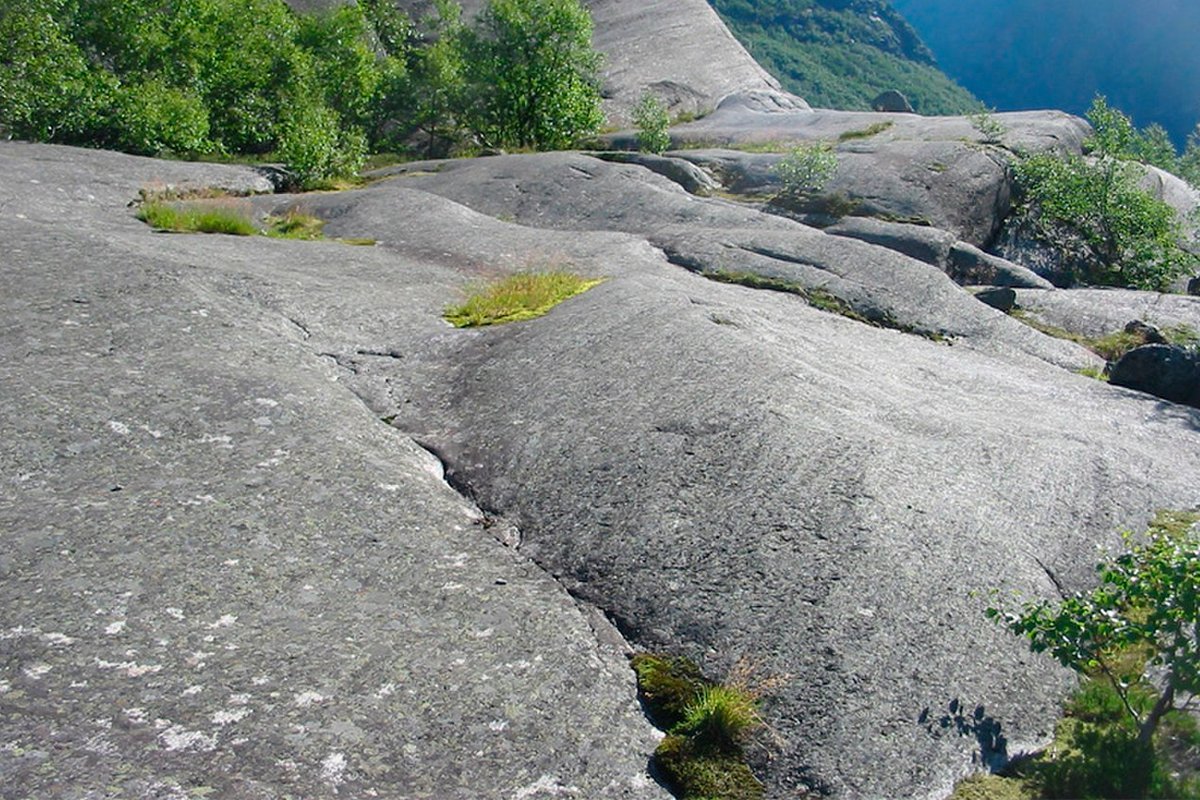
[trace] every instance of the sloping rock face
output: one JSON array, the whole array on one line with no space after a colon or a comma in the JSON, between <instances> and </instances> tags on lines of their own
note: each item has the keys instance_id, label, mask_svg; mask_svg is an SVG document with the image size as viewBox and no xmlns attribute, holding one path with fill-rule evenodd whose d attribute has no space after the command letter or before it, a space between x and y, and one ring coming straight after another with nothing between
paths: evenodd
<instances>
[{"instance_id":1,"label":"sloping rock face","mask_svg":"<svg viewBox=\"0 0 1200 800\"><path fill-rule=\"evenodd\" d=\"M567 153L425 165L355 192L236 200L255 213L300 207L327 218L329 235L376 238L376 247L151 233L125 206L145 183L252 181L247 171L4 143L0 229L6 238L0 461L10 488L0 509L9 537L0 568L0 710L5 780L23 796L72 797L113 785L140 797L208 786L223 797L663 797L645 771L655 736L641 717L611 618L632 646L690 655L716 678L742 657L784 681L765 709L775 735L755 766L775 797L818 786L840 797L944 797L957 777L1047 740L1070 677L982 618L981 590L1044 597L1088 581L1095 548L1160 508L1198 505L1200 413L1071 374L1098 361L1079 347L1045 337L973 299L937 268L870 243L832 236L750 206L693 197L656 172ZM609 280L536 321L474 332L449 329L439 312L481 278L556 265ZM731 279L826 292L862 314L882 308L875 326L816 309L794 294L727 284Z\"/></svg>"},{"instance_id":2,"label":"sloping rock face","mask_svg":"<svg viewBox=\"0 0 1200 800\"><path fill-rule=\"evenodd\" d=\"M256 186L260 179L248 170L162 162L66 148L0 144L0 234L4 239L0 383L0 517L4 540L0 552L0 767L6 796L60 798L93 796L184 797L202 790L221 798L338 797L430 798L667 797L645 773L656 736L641 714L619 640L601 617L577 603L548 574L489 535L482 512L444 484L440 463L369 410L344 384L357 359L408 364L417 347L448 333L438 313L466 279L457 260L332 244L154 234L125 207L141 188L168 184ZM460 235L451 218L399 204L393 221Z\"/></svg>"}]
</instances>

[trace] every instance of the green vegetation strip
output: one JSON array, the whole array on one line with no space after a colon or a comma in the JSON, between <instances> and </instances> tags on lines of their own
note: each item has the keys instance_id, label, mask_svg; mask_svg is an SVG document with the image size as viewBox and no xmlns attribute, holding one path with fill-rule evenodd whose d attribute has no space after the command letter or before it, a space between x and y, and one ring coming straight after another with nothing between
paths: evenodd
<instances>
[{"instance_id":1,"label":"green vegetation strip","mask_svg":"<svg viewBox=\"0 0 1200 800\"><path fill-rule=\"evenodd\" d=\"M637 675L639 695L652 722L668 733L655 751L654 760L673 792L684 800L761 800L765 789L746 765L743 747L751 733L765 726L758 712L758 694L741 680L718 684L706 680L695 665L686 659L656 654L643 653L633 656L632 665Z\"/></svg>"},{"instance_id":2,"label":"green vegetation strip","mask_svg":"<svg viewBox=\"0 0 1200 800\"><path fill-rule=\"evenodd\" d=\"M1090 350L1110 362L1114 362L1133 349L1148 343L1144 335L1136 332L1117 331L1098 337L1088 337L1042 321L1029 312L1021 309L1015 309L1010 312L1010 316L1047 335L1076 343ZM1190 326L1182 324L1162 328L1160 332L1167 342L1176 346L1196 348L1200 344L1200 333Z\"/></svg>"},{"instance_id":3,"label":"green vegetation strip","mask_svg":"<svg viewBox=\"0 0 1200 800\"><path fill-rule=\"evenodd\" d=\"M470 295L464 303L446 309L444 317L456 327L476 327L525 320L544 315L556 305L601 283L605 279L591 279L563 271L518 273L486 286Z\"/></svg>"},{"instance_id":4,"label":"green vegetation strip","mask_svg":"<svg viewBox=\"0 0 1200 800\"><path fill-rule=\"evenodd\" d=\"M260 229L253 221L250 207L233 201L181 204L163 201L148 201L139 209L137 217L158 230L176 232L221 234L247 236L260 234L272 238L312 241L324 240L323 229L325 221L316 216L293 209L281 215L267 217L265 227ZM369 246L376 244L375 240L366 238L341 238L333 240L343 244Z\"/></svg>"}]
</instances>

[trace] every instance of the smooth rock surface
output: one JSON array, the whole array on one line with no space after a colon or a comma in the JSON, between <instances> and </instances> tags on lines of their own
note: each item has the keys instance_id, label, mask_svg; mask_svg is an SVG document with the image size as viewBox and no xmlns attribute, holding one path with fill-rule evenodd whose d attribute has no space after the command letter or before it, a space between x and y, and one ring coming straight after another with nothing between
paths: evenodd
<instances>
[{"instance_id":1,"label":"smooth rock surface","mask_svg":"<svg viewBox=\"0 0 1200 800\"><path fill-rule=\"evenodd\" d=\"M620 639L591 610L610 616L634 646L690 655L716 678L744 656L783 682L764 710L778 737L755 762L773 798L818 786L838 797L945 797L957 778L1047 741L1071 677L983 618L980 590L1048 597L1091 580L1095 551L1160 508L1200 506L1200 412L1071 374L1098 359L983 306L934 267L869 243L831 236L748 205L695 197L650 170L567 153L413 165L356 192L247 198L248 213L302 208L328 219L328 235L377 239L376 247L152 233L125 207L145 181L253 179L243 170L0 142L0 231L6 238L0 467L11 490L0 506L10 545L0 557L0 717L6 785L38 798L78 797L115 785L131 796L169 796L200 785L224 797L663 797L645 773L655 737L638 710ZM479 280L549 265L607 278L600 286L527 323L474 331L449 329L440 312ZM721 284L669 262L665 251L701 262L701 271L744 270L817 285L951 335L951 345L818 311L793 294ZM468 501L440 480L439 465L413 441L434 451Z\"/></svg>"},{"instance_id":2,"label":"smooth rock surface","mask_svg":"<svg viewBox=\"0 0 1200 800\"><path fill-rule=\"evenodd\" d=\"M1019 307L1046 323L1087 337L1101 337L1123 329L1130 320L1141 320L1162 329L1184 326L1200 334L1200 297L1196 297L1121 289L1074 289L1067 291L1046 291L1031 289L1017 289L1017 300Z\"/></svg>"},{"instance_id":3,"label":"smooth rock surface","mask_svg":"<svg viewBox=\"0 0 1200 800\"><path fill-rule=\"evenodd\" d=\"M444 484L440 463L368 409L344 383L358 360L412 365L415 352L448 332L438 313L469 278L458 261L331 243L154 233L125 208L143 186L254 185L258 176L245 169L164 162L68 148L0 143L0 234L4 239L0 383L0 514L5 540L0 552L0 765L5 797L186 797L202 790L220 798L341 797L432 798L666 797L645 773L657 737L641 714L628 665L600 615L573 600L549 575L487 533L482 512ZM446 222L412 204L404 223L434 231Z\"/></svg>"}]
</instances>

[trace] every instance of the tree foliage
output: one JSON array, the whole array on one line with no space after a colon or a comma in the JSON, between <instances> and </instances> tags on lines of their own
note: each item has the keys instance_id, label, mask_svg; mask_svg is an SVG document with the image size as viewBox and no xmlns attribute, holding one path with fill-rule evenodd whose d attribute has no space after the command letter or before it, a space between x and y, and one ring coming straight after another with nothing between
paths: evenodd
<instances>
[{"instance_id":1,"label":"tree foliage","mask_svg":"<svg viewBox=\"0 0 1200 800\"><path fill-rule=\"evenodd\" d=\"M1091 590L1063 597L1057 604L1046 601L1028 603L1015 613L992 607L986 614L1020 636L1027 638L1033 651L1048 653L1065 666L1083 674L1099 674L1110 681L1131 721L1137 726L1139 743L1147 745L1164 714L1182 704L1183 695L1191 696L1200 691L1200 530L1200 515L1192 513L1159 514L1142 540L1126 534L1127 551L1096 565L1100 585ZM1144 655L1146 669L1133 677L1123 674L1117 662L1131 653ZM1156 699L1148 711L1140 710L1132 694L1149 688Z\"/></svg>"},{"instance_id":2,"label":"tree foliage","mask_svg":"<svg viewBox=\"0 0 1200 800\"><path fill-rule=\"evenodd\" d=\"M1013 168L1019 191L1050 239L1064 230L1080 239L1088 251L1085 267L1074 277L1080 282L1164 291L1177 278L1196 268L1198 258L1182 246L1185 236L1179 216L1171 206L1138 186L1145 170L1136 163L1140 157L1164 159L1171 144L1152 128L1140 133L1129 118L1098 95L1088 115L1095 133L1084 142L1090 157L1039 154L1021 160Z\"/></svg>"},{"instance_id":3,"label":"tree foliage","mask_svg":"<svg viewBox=\"0 0 1200 800\"><path fill-rule=\"evenodd\" d=\"M782 185L783 195L797 196L820 191L836 173L838 163L837 156L830 144L826 142L812 142L795 145L773 168Z\"/></svg>"},{"instance_id":4,"label":"tree foliage","mask_svg":"<svg viewBox=\"0 0 1200 800\"><path fill-rule=\"evenodd\" d=\"M665 152L672 144L668 131L670 124L670 118L665 104L651 92L645 91L632 111L632 118L637 131L638 146L642 151L658 154Z\"/></svg>"},{"instance_id":5,"label":"tree foliage","mask_svg":"<svg viewBox=\"0 0 1200 800\"><path fill-rule=\"evenodd\" d=\"M145 154L246 154L283 159L302 183L355 172L368 149L404 147L418 134L431 154L443 154L468 132L486 146L552 148L567 146L601 124L590 16L577 0L491 0L473 29L463 25L454 0L437 0L438 15L416 27L388 0L365 0L316 14L297 14L279 0L10 0L0 5L0 134L36 140L110 148Z\"/></svg>"},{"instance_id":6,"label":"tree foliage","mask_svg":"<svg viewBox=\"0 0 1200 800\"><path fill-rule=\"evenodd\" d=\"M603 122L598 81L599 55L591 46L592 22L589 12L576 0L488 0L476 26L462 29L461 41L466 89L461 121L485 147L526 147L536 149L557 149L570 146L580 138L596 131Z\"/></svg>"}]
</instances>

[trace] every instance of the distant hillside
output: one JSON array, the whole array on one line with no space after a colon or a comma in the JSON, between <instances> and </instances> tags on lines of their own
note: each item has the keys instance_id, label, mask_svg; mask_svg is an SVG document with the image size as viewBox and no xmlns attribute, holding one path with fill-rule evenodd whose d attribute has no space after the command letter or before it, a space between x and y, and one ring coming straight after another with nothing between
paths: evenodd
<instances>
[{"instance_id":1,"label":"distant hillside","mask_svg":"<svg viewBox=\"0 0 1200 800\"><path fill-rule=\"evenodd\" d=\"M1090 0L973 0L892 0L895 7L906 16L933 51L944 70L988 104L1003 110L1057 107L1077 114L1085 111L1097 91L1131 115L1140 127L1156 122L1164 126L1179 146L1200 119L1200 50L1195 45L1196 32L1200 29L1200 4L1192 0L1145 0L1139 3L1097 2Z\"/></svg>"},{"instance_id":2,"label":"distant hillside","mask_svg":"<svg viewBox=\"0 0 1200 800\"><path fill-rule=\"evenodd\" d=\"M904 92L917 112L928 114L955 114L975 110L980 103L966 90L944 75L918 34L886 0L708 0L751 54L788 89L817 107L868 111L872 99L889 88Z\"/></svg>"}]
</instances>

